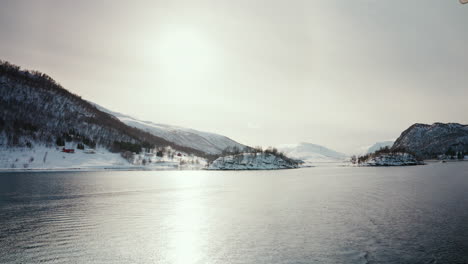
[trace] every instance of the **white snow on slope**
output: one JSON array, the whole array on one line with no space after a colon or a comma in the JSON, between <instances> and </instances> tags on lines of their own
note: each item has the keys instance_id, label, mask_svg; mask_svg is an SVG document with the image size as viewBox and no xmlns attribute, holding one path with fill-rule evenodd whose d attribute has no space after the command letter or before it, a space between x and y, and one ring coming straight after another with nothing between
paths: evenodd
<instances>
[{"instance_id":1,"label":"white snow on slope","mask_svg":"<svg viewBox=\"0 0 468 264\"><path fill-rule=\"evenodd\" d=\"M106 112L114 116L127 125L132 126L179 145L199 150L211 154L219 154L228 147L237 147L243 150L246 146L235 141L225 136L213 133L199 131L197 130L181 127L162 124L158 124L148 121L142 121L132 117L116 112L111 111L98 105L94 104L101 111Z\"/></svg>"},{"instance_id":2,"label":"white snow on slope","mask_svg":"<svg viewBox=\"0 0 468 264\"><path fill-rule=\"evenodd\" d=\"M304 142L296 144L289 144L281 145L277 147L280 151L287 155L288 157L302 160L307 163L328 162L339 162L344 161L348 156L344 154L319 145Z\"/></svg>"}]
</instances>

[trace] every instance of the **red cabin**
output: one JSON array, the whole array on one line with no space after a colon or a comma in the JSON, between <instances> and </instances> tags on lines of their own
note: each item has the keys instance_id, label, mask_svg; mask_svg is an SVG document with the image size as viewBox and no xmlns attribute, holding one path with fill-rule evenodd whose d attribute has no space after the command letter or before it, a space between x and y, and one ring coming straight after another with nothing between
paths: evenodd
<instances>
[{"instance_id":1,"label":"red cabin","mask_svg":"<svg viewBox=\"0 0 468 264\"><path fill-rule=\"evenodd\" d=\"M74 149L68 149L64 148L63 147L62 152L69 153L74 153Z\"/></svg>"},{"instance_id":2,"label":"red cabin","mask_svg":"<svg viewBox=\"0 0 468 264\"><path fill-rule=\"evenodd\" d=\"M181 153L177 153L177 156L181 157L183 155Z\"/></svg>"}]
</instances>

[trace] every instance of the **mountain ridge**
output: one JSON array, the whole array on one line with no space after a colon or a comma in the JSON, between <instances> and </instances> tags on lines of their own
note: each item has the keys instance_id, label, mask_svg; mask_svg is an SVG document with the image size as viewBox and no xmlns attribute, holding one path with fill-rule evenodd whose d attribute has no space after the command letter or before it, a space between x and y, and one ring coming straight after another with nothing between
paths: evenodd
<instances>
[{"instance_id":1,"label":"mountain ridge","mask_svg":"<svg viewBox=\"0 0 468 264\"><path fill-rule=\"evenodd\" d=\"M446 123L436 122L431 125L427 124L417 123L411 125L408 129L404 130L395 142L391 149L402 149L414 153L418 156L424 158L434 158L451 150L456 152L461 151L465 152L468 151L468 125L464 125L459 123Z\"/></svg>"},{"instance_id":2,"label":"mountain ridge","mask_svg":"<svg viewBox=\"0 0 468 264\"><path fill-rule=\"evenodd\" d=\"M171 142L176 142L181 145L184 146L199 150L212 155L220 154L227 148L238 147L236 148L243 149L249 146L247 146L237 142L226 136L210 132L201 131L189 128L164 124L155 123L151 121L144 121L128 115L113 111L99 105L95 104L97 108L112 115L125 124L142 130Z\"/></svg>"}]
</instances>

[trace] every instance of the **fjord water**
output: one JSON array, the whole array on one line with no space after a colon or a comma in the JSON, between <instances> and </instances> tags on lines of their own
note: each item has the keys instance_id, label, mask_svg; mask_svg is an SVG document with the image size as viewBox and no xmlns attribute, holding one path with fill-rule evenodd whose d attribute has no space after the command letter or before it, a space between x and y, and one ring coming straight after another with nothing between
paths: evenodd
<instances>
[{"instance_id":1,"label":"fjord water","mask_svg":"<svg viewBox=\"0 0 468 264\"><path fill-rule=\"evenodd\" d=\"M445 163L433 163L425 166L384 168L321 167L293 170L236 172L196 171L145 171L0 173L0 263L291 263L468 263L468 162Z\"/></svg>"}]
</instances>

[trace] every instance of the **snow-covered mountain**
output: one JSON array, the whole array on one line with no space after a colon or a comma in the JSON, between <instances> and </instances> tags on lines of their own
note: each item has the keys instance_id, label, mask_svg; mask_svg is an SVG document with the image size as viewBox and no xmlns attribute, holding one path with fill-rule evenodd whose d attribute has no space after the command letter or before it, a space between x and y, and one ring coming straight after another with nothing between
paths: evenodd
<instances>
[{"instance_id":1,"label":"snow-covered mountain","mask_svg":"<svg viewBox=\"0 0 468 264\"><path fill-rule=\"evenodd\" d=\"M371 146L367 148L367 153L373 153L378 150L385 147L392 147L394 143L394 141L381 141L383 142L378 142Z\"/></svg>"},{"instance_id":2,"label":"snow-covered mountain","mask_svg":"<svg viewBox=\"0 0 468 264\"><path fill-rule=\"evenodd\" d=\"M235 141L225 136L213 133L200 131L182 127L154 123L149 121L145 121L139 120L130 116L109 110L99 105L95 105L97 108L114 116L127 125L147 132L151 134L182 146L191 148L210 154L219 154L224 150L229 147L229 148L236 147L243 150L246 146Z\"/></svg>"},{"instance_id":3,"label":"snow-covered mountain","mask_svg":"<svg viewBox=\"0 0 468 264\"><path fill-rule=\"evenodd\" d=\"M403 149L413 153L422 158L433 158L450 150L457 152L459 151L468 152L468 125L464 125L456 123L435 123L431 125L425 124L415 124L405 130L395 142L392 149Z\"/></svg>"},{"instance_id":4,"label":"snow-covered mountain","mask_svg":"<svg viewBox=\"0 0 468 264\"><path fill-rule=\"evenodd\" d=\"M277 147L278 149L289 157L302 160L307 163L316 162L335 162L344 161L347 157L346 155L322 146L309 143L303 142L296 144L289 144L281 145Z\"/></svg>"}]
</instances>

